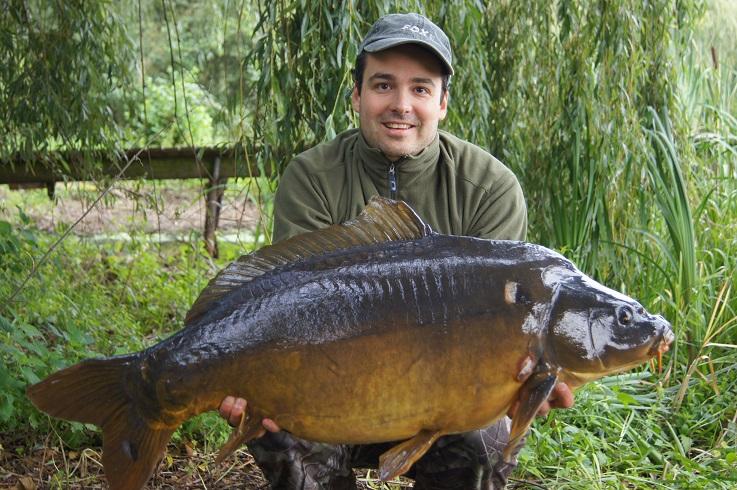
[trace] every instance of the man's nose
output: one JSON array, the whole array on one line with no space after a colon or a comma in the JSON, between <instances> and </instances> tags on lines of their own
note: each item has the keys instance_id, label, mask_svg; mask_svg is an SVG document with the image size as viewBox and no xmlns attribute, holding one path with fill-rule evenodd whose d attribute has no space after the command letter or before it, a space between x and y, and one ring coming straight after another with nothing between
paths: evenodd
<instances>
[{"instance_id":1,"label":"man's nose","mask_svg":"<svg viewBox=\"0 0 737 490\"><path fill-rule=\"evenodd\" d=\"M412 108L411 102L409 94L404 91L399 90L396 91L392 100L391 110L398 113L402 114L406 114L411 112Z\"/></svg>"}]
</instances>

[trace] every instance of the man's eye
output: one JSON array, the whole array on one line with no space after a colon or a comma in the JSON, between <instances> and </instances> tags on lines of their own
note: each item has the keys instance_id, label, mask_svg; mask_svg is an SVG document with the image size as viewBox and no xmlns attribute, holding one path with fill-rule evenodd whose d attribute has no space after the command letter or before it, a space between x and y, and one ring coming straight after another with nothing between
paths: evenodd
<instances>
[{"instance_id":1,"label":"man's eye","mask_svg":"<svg viewBox=\"0 0 737 490\"><path fill-rule=\"evenodd\" d=\"M427 88L423 87L418 87L414 90L418 93L423 95L425 94L429 94L429 90Z\"/></svg>"},{"instance_id":2,"label":"man's eye","mask_svg":"<svg viewBox=\"0 0 737 490\"><path fill-rule=\"evenodd\" d=\"M387 83L381 83L377 85L377 89L380 90L388 90L389 88L389 84Z\"/></svg>"}]
</instances>

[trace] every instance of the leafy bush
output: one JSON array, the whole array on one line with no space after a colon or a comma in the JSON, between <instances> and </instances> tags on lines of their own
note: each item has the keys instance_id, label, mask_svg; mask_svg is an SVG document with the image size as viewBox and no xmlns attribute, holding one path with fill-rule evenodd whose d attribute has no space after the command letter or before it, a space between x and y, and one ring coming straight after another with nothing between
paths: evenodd
<instances>
[{"instance_id":1,"label":"leafy bush","mask_svg":"<svg viewBox=\"0 0 737 490\"><path fill-rule=\"evenodd\" d=\"M25 387L53 372L85 358L134 352L154 343L180 328L184 314L218 267L197 247L185 242L160 248L147 241L97 243L71 238L60 246L38 270L13 302L0 305L0 433L34 429L44 432L49 430L49 419L31 406L25 395ZM0 220L0 272L0 298L10 297L29 273L31 266L51 244L50 236L33 230L28 224L14 225ZM75 445L90 434L79 424L61 423L58 427L69 444ZM225 247L226 260L237 253L234 248Z\"/></svg>"}]
</instances>

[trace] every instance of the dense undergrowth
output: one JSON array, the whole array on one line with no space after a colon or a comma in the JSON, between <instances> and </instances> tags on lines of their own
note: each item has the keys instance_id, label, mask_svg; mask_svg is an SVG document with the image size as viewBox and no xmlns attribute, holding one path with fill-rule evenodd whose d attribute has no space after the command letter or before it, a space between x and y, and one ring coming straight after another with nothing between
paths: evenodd
<instances>
[{"instance_id":1,"label":"dense undergrowth","mask_svg":"<svg viewBox=\"0 0 737 490\"><path fill-rule=\"evenodd\" d=\"M98 441L96 435L81 424L56 423L31 407L24 393L27 385L36 382L46 374L85 358L134 352L155 343L181 327L183 316L200 291L222 263L216 264L194 243L177 242L163 246L134 237L130 242L107 241L97 242L75 238L66 240L37 271L13 302L0 307L0 421L4 431L38 433L49 432L52 428L71 446ZM19 287L36 260L52 245L52 236L36 230L21 211L15 224L0 220L0 269L3 277L0 283L0 296L7 299ZM239 248L225 243L222 260L233 259Z\"/></svg>"}]
</instances>

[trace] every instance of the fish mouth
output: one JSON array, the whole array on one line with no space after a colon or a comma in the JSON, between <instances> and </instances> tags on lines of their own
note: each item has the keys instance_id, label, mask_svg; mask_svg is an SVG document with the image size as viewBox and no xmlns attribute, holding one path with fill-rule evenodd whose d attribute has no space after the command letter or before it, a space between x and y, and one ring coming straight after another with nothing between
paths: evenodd
<instances>
[{"instance_id":1,"label":"fish mouth","mask_svg":"<svg viewBox=\"0 0 737 490\"><path fill-rule=\"evenodd\" d=\"M654 343L649 352L650 356L661 355L668 351L670 346L675 338L675 334L671 329L666 327L662 333L658 341Z\"/></svg>"}]
</instances>

